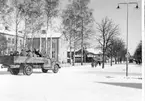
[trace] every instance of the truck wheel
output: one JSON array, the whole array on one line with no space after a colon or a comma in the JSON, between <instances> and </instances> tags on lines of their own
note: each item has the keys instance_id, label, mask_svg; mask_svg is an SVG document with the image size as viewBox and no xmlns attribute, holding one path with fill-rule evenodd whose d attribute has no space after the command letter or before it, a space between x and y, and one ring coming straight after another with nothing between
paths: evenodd
<instances>
[{"instance_id":1,"label":"truck wheel","mask_svg":"<svg viewBox=\"0 0 145 101\"><path fill-rule=\"evenodd\" d=\"M94 62L93 63L92 61L91 66L94 67Z\"/></svg>"},{"instance_id":2,"label":"truck wheel","mask_svg":"<svg viewBox=\"0 0 145 101\"><path fill-rule=\"evenodd\" d=\"M43 68L42 67L42 72L45 73L47 73L48 70Z\"/></svg>"},{"instance_id":3,"label":"truck wheel","mask_svg":"<svg viewBox=\"0 0 145 101\"><path fill-rule=\"evenodd\" d=\"M57 73L59 69L59 65L55 64L53 69L53 73Z\"/></svg>"},{"instance_id":4,"label":"truck wheel","mask_svg":"<svg viewBox=\"0 0 145 101\"><path fill-rule=\"evenodd\" d=\"M8 71L13 75L14 75L12 70L13 69L9 67L7 71Z\"/></svg>"},{"instance_id":5,"label":"truck wheel","mask_svg":"<svg viewBox=\"0 0 145 101\"><path fill-rule=\"evenodd\" d=\"M9 66L9 70L12 75L18 75L19 71L19 68L10 68Z\"/></svg>"},{"instance_id":6,"label":"truck wheel","mask_svg":"<svg viewBox=\"0 0 145 101\"><path fill-rule=\"evenodd\" d=\"M29 75L27 76L31 75L33 71L32 66L28 65L25 65L23 69L23 74L25 75Z\"/></svg>"}]
</instances>

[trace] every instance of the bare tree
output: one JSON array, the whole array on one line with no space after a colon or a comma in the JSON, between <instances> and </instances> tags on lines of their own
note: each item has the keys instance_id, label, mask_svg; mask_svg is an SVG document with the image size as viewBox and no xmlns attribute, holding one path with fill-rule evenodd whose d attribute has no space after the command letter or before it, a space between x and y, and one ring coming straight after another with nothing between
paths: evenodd
<instances>
[{"instance_id":1,"label":"bare tree","mask_svg":"<svg viewBox=\"0 0 145 101\"><path fill-rule=\"evenodd\" d=\"M122 52L126 50L125 47L124 41L121 39L117 37L113 37L115 38L111 39L110 44L106 52L107 56L108 54L111 59L110 65L112 66L112 59L114 56L115 62L116 65L118 60L118 63L122 61L125 57L125 52Z\"/></svg>"},{"instance_id":2,"label":"bare tree","mask_svg":"<svg viewBox=\"0 0 145 101\"><path fill-rule=\"evenodd\" d=\"M63 21L64 29L66 33L65 33L69 40L70 46L70 53L71 55L71 50L72 46L74 49L74 53L75 55L75 50L77 46L81 47L82 52L81 59L81 63L83 66L83 56L84 42L85 42L84 40L88 38L91 32L92 18L92 10L88 8L88 3L89 5L90 0L72 0L68 5L66 9L63 13L62 20L63 18ZM73 61L74 59L73 63L74 65L75 60L75 56L74 54Z\"/></svg>"},{"instance_id":3,"label":"bare tree","mask_svg":"<svg viewBox=\"0 0 145 101\"><path fill-rule=\"evenodd\" d=\"M140 64L141 62L142 64L142 42L141 40L137 47L134 53L134 57L136 61L136 63Z\"/></svg>"},{"instance_id":4,"label":"bare tree","mask_svg":"<svg viewBox=\"0 0 145 101\"><path fill-rule=\"evenodd\" d=\"M7 4L6 5L7 0L0 0L0 25L2 22L4 13L5 13L6 6ZM1 54L7 47L7 42L6 37L5 37L2 35L1 34L0 32L0 56Z\"/></svg>"},{"instance_id":5,"label":"bare tree","mask_svg":"<svg viewBox=\"0 0 145 101\"><path fill-rule=\"evenodd\" d=\"M34 47L33 46L33 39L34 33L38 33L41 29L41 28L44 24L43 23L44 20L42 19L44 19L42 13L43 15L42 8L42 4L40 0L25 0L23 4L24 7L23 8L24 10L23 15L25 23L25 30L24 28L25 33L24 35L26 38L26 33L31 33L31 51Z\"/></svg>"},{"instance_id":6,"label":"bare tree","mask_svg":"<svg viewBox=\"0 0 145 101\"><path fill-rule=\"evenodd\" d=\"M42 2L41 4L40 0L20 0L22 1L18 0L10 0L10 4L11 3L7 8L9 7L9 8L6 13L5 11L3 18L4 22L3 26L4 25L12 30L14 30L16 34L15 50L17 51L18 45L18 32L23 31L23 28L21 24L24 22L25 22L24 39L25 41L26 37L26 33L31 33L29 32L33 33L39 30L40 30L40 28L42 24L42 23L40 19L41 14L42 15L41 11L42 9L41 10ZM24 42L23 40L23 45L23 49L25 45L24 46ZM13 25L15 25L15 28L13 28Z\"/></svg>"},{"instance_id":7,"label":"bare tree","mask_svg":"<svg viewBox=\"0 0 145 101\"><path fill-rule=\"evenodd\" d=\"M69 53L70 63L71 65L72 54L72 50L71 52L72 48L74 49L74 53L73 56L75 56L75 44L74 45L75 42L76 32L77 34L76 29L76 22L77 24L76 19L76 8L74 6L74 2L72 2L66 6L68 7L63 11L62 18L63 22L62 20L63 28L63 29L65 33L64 34L67 39L69 41L70 55ZM73 66L75 62L75 57L73 59Z\"/></svg>"},{"instance_id":8,"label":"bare tree","mask_svg":"<svg viewBox=\"0 0 145 101\"><path fill-rule=\"evenodd\" d=\"M50 20L52 20L49 18L55 17L57 14L58 10L56 9L59 3L59 0L24 0L23 7L24 5L24 12L23 12L25 20L25 33L31 33L31 49L33 49L33 39L34 33L39 33L37 32L41 33L40 31L42 27L46 26L47 28L46 34L48 32L48 28L50 24ZM46 42L45 46L48 46L47 45L47 37L46 35ZM47 47L46 47L45 54L47 50ZM40 48L41 46L41 42L40 43ZM46 24L44 23L45 21L46 23ZM39 40L41 41L41 39Z\"/></svg>"},{"instance_id":9,"label":"bare tree","mask_svg":"<svg viewBox=\"0 0 145 101\"><path fill-rule=\"evenodd\" d=\"M11 6L13 10L13 14L11 14L12 20L11 18L11 22L10 20L11 24L15 25L15 27L14 29L12 25L11 30L15 30L16 36L15 49L17 52L18 44L18 32L21 31L20 28L21 30L20 26L21 22L23 18L22 19L23 7L22 2L24 1L14 0L9 1L11 2Z\"/></svg>"},{"instance_id":10,"label":"bare tree","mask_svg":"<svg viewBox=\"0 0 145 101\"><path fill-rule=\"evenodd\" d=\"M83 54L84 46L84 40L89 37L89 36L92 32L92 24L93 20L92 15L92 8L91 10L88 6L90 2L90 0L78 0L78 6L79 4L78 10L80 11L80 15L78 16L80 16L80 20L81 34L81 51L82 49L81 54L81 65L83 65L83 62L84 58L83 56L84 52Z\"/></svg>"},{"instance_id":11,"label":"bare tree","mask_svg":"<svg viewBox=\"0 0 145 101\"><path fill-rule=\"evenodd\" d=\"M5 13L5 9L7 5L6 3L8 3L6 1L8 0L0 0L0 15L3 15L4 11Z\"/></svg>"},{"instance_id":12,"label":"bare tree","mask_svg":"<svg viewBox=\"0 0 145 101\"><path fill-rule=\"evenodd\" d=\"M48 37L47 37L49 25L51 28L51 22L52 18L57 16L58 12L58 9L57 9L59 5L59 0L44 0L44 13L46 16L46 29L47 27L46 31L47 29L46 34L46 46L45 44L46 48L46 53L48 56L48 51L47 53L48 49L48 43L47 45L48 40L47 42ZM51 40L50 45L50 57L52 57L52 36L51 38L50 42Z\"/></svg>"},{"instance_id":13,"label":"bare tree","mask_svg":"<svg viewBox=\"0 0 145 101\"><path fill-rule=\"evenodd\" d=\"M20 23L21 19L20 15L21 17L21 11L22 11L20 2L16 0L11 1L9 2L13 4L12 5L8 4L10 5L7 4L7 0L1 0L1 11L0 9L1 13L1 16L2 14L1 18L3 22L2 21L3 27L4 25L6 30L12 30L10 29L14 30L15 30L16 34L16 43L15 50L17 50L17 41L18 39L17 38L19 29L18 31L18 27ZM12 28L14 27L12 27L14 24L15 22L15 29ZM15 13L15 16L13 14L11 13ZM13 17L15 17L15 21L13 18Z\"/></svg>"},{"instance_id":14,"label":"bare tree","mask_svg":"<svg viewBox=\"0 0 145 101\"><path fill-rule=\"evenodd\" d=\"M97 25L97 30L99 33L99 35L97 37L97 41L98 41L103 53L102 62L102 69L104 69L105 55L110 43L111 39L117 35L119 34L119 30L118 25L115 25L112 20L111 20L107 17L106 17L100 22L102 23L96 23Z\"/></svg>"},{"instance_id":15,"label":"bare tree","mask_svg":"<svg viewBox=\"0 0 145 101\"><path fill-rule=\"evenodd\" d=\"M7 1L8 0L0 0L0 15L3 15L5 13L7 6L8 8Z\"/></svg>"},{"instance_id":16,"label":"bare tree","mask_svg":"<svg viewBox=\"0 0 145 101\"><path fill-rule=\"evenodd\" d=\"M11 19L11 14L13 10L12 7L11 8L8 4L8 0L0 0L0 24L4 25L2 26L5 27L6 30L9 29L9 28L11 25L9 20Z\"/></svg>"},{"instance_id":17,"label":"bare tree","mask_svg":"<svg viewBox=\"0 0 145 101\"><path fill-rule=\"evenodd\" d=\"M72 51L71 53L72 47L72 19L71 16L72 16L71 12L72 14L71 9L69 5L68 8L64 11L63 12L62 16L63 22L62 20L63 27L63 31L64 29L63 33L68 41L69 41L70 55L69 53L70 63L71 65L71 59L72 53L71 55Z\"/></svg>"}]
</instances>

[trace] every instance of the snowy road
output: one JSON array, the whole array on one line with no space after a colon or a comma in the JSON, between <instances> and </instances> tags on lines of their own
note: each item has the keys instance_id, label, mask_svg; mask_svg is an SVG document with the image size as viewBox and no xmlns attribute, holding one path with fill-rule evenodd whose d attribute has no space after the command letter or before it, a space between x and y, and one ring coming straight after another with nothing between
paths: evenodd
<instances>
[{"instance_id":1,"label":"snowy road","mask_svg":"<svg viewBox=\"0 0 145 101\"><path fill-rule=\"evenodd\" d=\"M34 73L30 76L19 75L15 76L10 74L5 70L7 69L0 69L0 101L141 101L142 90L141 85L142 80L141 79L141 67L136 65L130 65L129 68L129 77L125 77L125 66L123 65L116 65L112 67L108 66L103 70L99 67L95 68L91 68L88 64L88 66L83 66L67 67L60 69L59 73L55 74L50 71L50 72L46 73L42 73L40 69L36 70L34 70Z\"/></svg>"}]
</instances>

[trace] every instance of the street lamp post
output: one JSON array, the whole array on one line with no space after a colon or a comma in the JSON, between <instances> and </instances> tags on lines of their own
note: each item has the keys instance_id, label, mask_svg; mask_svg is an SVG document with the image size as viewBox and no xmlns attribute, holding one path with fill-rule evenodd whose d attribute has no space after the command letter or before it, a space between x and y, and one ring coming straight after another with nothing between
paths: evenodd
<instances>
[{"instance_id":1,"label":"street lamp post","mask_svg":"<svg viewBox=\"0 0 145 101\"><path fill-rule=\"evenodd\" d=\"M124 3L118 3L117 9L121 8L120 7L119 5L122 5L120 4L125 5L126 5L127 9L127 24L126 22L127 26L127 30L125 31L127 31L126 42L126 76L128 76L128 59L129 61L128 56L129 58L128 54L129 56L128 51L128 6L132 4L135 4L137 9L138 9L138 3L136 2L128 2Z\"/></svg>"}]
</instances>

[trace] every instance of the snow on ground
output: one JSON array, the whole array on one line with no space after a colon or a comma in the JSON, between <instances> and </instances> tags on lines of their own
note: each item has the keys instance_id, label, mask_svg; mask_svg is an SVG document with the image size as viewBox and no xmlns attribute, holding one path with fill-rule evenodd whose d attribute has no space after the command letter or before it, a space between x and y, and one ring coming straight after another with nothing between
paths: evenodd
<instances>
[{"instance_id":1,"label":"snow on ground","mask_svg":"<svg viewBox=\"0 0 145 101\"><path fill-rule=\"evenodd\" d=\"M35 69L33 74L30 76L25 76L21 74L20 74L16 76L9 74L6 69L0 69L0 101L141 101L142 90L141 85L142 82L141 77L142 79L141 72L141 66L131 64L130 66L129 64L129 75L127 78L125 75L125 65L121 64L123 65L116 65L112 66L106 65L105 69L101 69L101 65L95 68L91 68L91 66L90 65L80 66L75 66L63 68L59 69L61 70L56 74L55 74L50 71L47 73L42 73L40 69Z\"/></svg>"}]
</instances>

